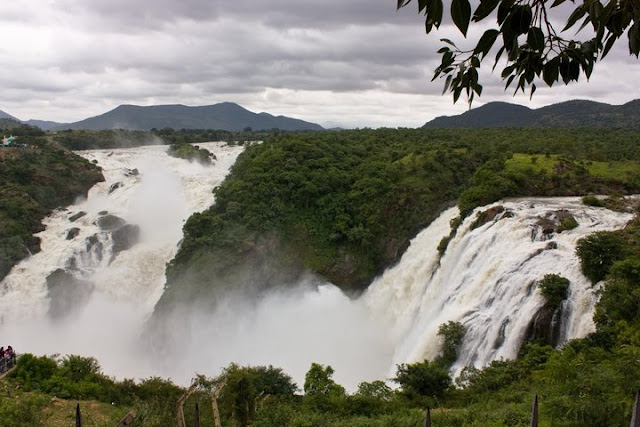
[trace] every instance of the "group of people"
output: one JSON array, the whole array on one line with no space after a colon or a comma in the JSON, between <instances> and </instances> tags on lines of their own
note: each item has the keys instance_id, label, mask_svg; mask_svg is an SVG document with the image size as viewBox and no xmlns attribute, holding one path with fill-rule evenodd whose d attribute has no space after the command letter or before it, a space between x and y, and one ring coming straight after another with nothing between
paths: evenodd
<instances>
[{"instance_id":1,"label":"group of people","mask_svg":"<svg viewBox=\"0 0 640 427\"><path fill-rule=\"evenodd\" d=\"M10 369L15 365L16 359L16 355L11 345L9 345L5 351L5 347L0 347L0 374L1 374Z\"/></svg>"}]
</instances>

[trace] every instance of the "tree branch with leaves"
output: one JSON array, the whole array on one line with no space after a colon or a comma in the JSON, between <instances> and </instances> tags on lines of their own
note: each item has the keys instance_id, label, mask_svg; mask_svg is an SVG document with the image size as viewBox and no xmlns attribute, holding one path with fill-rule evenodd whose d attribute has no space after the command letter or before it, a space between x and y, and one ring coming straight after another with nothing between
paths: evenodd
<instances>
[{"instance_id":1,"label":"tree branch with leaves","mask_svg":"<svg viewBox=\"0 0 640 427\"><path fill-rule=\"evenodd\" d=\"M529 90L532 97L540 80L550 86L560 81L565 84L578 80L582 72L588 80L596 62L603 59L610 51L614 44L627 32L629 53L638 57L640 53L640 0L613 0L603 3L599 0L585 0L575 8L568 18L565 27L558 33L549 16L549 11L563 4L567 0L481 0L473 14L469 0L452 0L450 12L453 23L466 38L470 23L479 23L494 17L498 28L487 29L472 50L462 50L448 38L440 39L446 44L437 51L441 56L441 64L436 68L432 81L438 78L445 78L443 93L451 92L455 103L464 91L470 104L476 95L481 96L483 88L479 81L478 70L497 41L500 46L494 58L493 69L505 58L506 63L501 73L502 79L506 81L505 90L515 82L515 92ZM424 13L426 34L439 28L443 21L444 8L442 0L417 0L419 13ZM576 34L588 28L591 33L582 40L562 37L563 33L580 23ZM398 0L397 9L407 6L412 0Z\"/></svg>"}]
</instances>

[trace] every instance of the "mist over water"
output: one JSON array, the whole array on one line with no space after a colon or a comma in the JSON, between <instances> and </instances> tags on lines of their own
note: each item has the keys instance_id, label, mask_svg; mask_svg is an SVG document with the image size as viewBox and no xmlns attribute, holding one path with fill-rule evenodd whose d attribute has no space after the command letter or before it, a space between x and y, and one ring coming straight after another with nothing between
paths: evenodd
<instances>
[{"instance_id":1,"label":"mist over water","mask_svg":"<svg viewBox=\"0 0 640 427\"><path fill-rule=\"evenodd\" d=\"M213 373L233 362L242 365L272 365L281 368L302 387L305 374L313 362L331 365L335 370L334 379L349 390L355 391L359 382L385 379L392 356L392 345L384 324L373 318L363 305L346 297L338 288L328 283L320 285L302 282L296 288L270 292L257 302L228 298L223 300L214 312L190 312L187 308L182 315L190 319L190 328L176 333L190 333L188 345L181 349L181 356L162 367L162 371L177 379L195 373Z\"/></svg>"},{"instance_id":2,"label":"mist over water","mask_svg":"<svg viewBox=\"0 0 640 427\"><path fill-rule=\"evenodd\" d=\"M176 253L185 219L194 212L205 210L214 200L211 190L222 181L242 149L217 143L198 144L216 154L218 160L210 167L170 157L163 146L80 152L103 167L106 181L91 189L88 199L54 213L44 221L47 229L40 234L42 251L23 261L0 283L0 345L11 345L19 352L73 354L96 357L107 375L142 379L156 374L186 386L196 373L214 376L230 363L279 366L301 386L312 361L333 366L335 380L353 392L360 382L393 377L396 364L436 357L440 347L436 329L449 320L462 322L469 330L463 344L463 354L453 372L468 364L483 366L498 357L514 357L532 314L543 304L542 298L530 284L548 273L560 273L571 280L570 299L565 305L562 340L585 335L593 329L594 290L580 273L574 251L576 240L594 231L621 228L631 216L581 205L579 198L503 202L510 215L472 230L473 215L464 222L441 260L436 252L439 241L450 233L449 222L459 214L456 208L448 210L415 238L399 263L377 278L363 296L352 301L333 285L309 277L293 287L272 290L258 300L246 300L232 295L225 297L210 311L183 306L178 312L183 329L169 331L168 336L181 336L180 342L163 342L173 352L156 352L146 345L146 323L163 291L165 265ZM79 283L69 298L76 301L63 316L52 316L46 279L55 269L66 268ZM111 258L114 240L95 223L105 211L139 227L140 242ZM573 214L580 224L576 229L546 236L536 233L538 219L564 208ZM78 236L67 241L68 231L78 227ZM87 214L71 223L70 218L81 211Z\"/></svg>"}]
</instances>

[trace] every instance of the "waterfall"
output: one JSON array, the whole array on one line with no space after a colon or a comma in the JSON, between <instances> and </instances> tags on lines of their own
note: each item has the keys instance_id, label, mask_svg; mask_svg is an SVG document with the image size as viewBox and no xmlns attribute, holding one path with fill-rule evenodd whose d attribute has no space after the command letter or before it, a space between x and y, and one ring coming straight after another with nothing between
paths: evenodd
<instances>
[{"instance_id":1,"label":"waterfall","mask_svg":"<svg viewBox=\"0 0 640 427\"><path fill-rule=\"evenodd\" d=\"M106 181L91 188L87 199L57 210L44 220L45 230L39 234L42 251L17 264L0 284L0 339L20 351L38 354L77 354L96 357L107 375L140 378L156 374L187 385L194 372L215 376L230 363L279 366L301 384L311 362L333 365L336 380L352 392L360 381L384 379L395 373L395 365L437 357L441 344L436 332L441 324L455 320L466 327L461 356L453 369L455 375L466 365L484 366L496 359L515 357L530 323L545 301L534 283L550 272L570 279L569 295L561 310L560 342L589 333L594 327L592 320L596 289L581 275L575 249L577 240L595 231L621 229L632 215L583 205L578 198L512 200L480 208L462 223L441 258L437 246L450 232L450 222L459 215L456 207L448 210L415 237L400 261L375 280L361 297L351 301L336 287L317 278L302 280L297 288L275 289L258 301L224 300L213 310L203 311L182 307L188 330L170 331L188 338L184 348L176 349L181 357L167 361L141 347L146 323L163 291L165 266L176 254L184 221L194 212L203 211L215 201L211 189L222 182L242 148L216 143L199 144L218 156L212 167L167 156L165 146L78 152L102 167ZM547 225L569 214L579 223L576 228L558 233ZM483 225L472 227L477 213L492 208L497 216Z\"/></svg>"},{"instance_id":2,"label":"waterfall","mask_svg":"<svg viewBox=\"0 0 640 427\"><path fill-rule=\"evenodd\" d=\"M592 317L597 291L581 273L575 250L577 240L595 231L621 229L633 215L582 205L580 198L542 198L509 201L479 208L464 221L449 244L442 258L438 260L437 246L441 239L449 234L449 222L458 215L457 207L447 210L426 229L416 236L400 262L374 281L362 298L363 302L378 317L384 318L391 327L395 346L393 364L412 362L435 358L440 351L441 343L437 334L440 325L449 321L459 322L467 328L460 357L452 369L456 373L466 366L482 367L497 359L516 357L528 326L535 314L544 304L544 299L534 284L546 274L556 273L570 280L569 295L562 308L563 317L560 341L583 336L594 330ZM548 222L570 213L579 223L576 228L557 233L544 228ZM477 228L472 227L477 213L498 206L504 207L496 218Z\"/></svg>"},{"instance_id":3,"label":"waterfall","mask_svg":"<svg viewBox=\"0 0 640 427\"><path fill-rule=\"evenodd\" d=\"M4 345L11 343L19 352L84 354L98 357L106 371L135 375L141 373L131 369L129 347L135 347L144 322L150 315L163 290L165 264L173 258L182 235L182 225L192 213L206 209L213 203L212 189L223 180L242 148L221 143L198 144L214 153L217 159L210 167L166 155L167 146L149 146L124 149L80 151L76 153L102 167L106 181L93 187L85 200L80 200L74 205L58 209L44 220L45 230L37 235L41 238L41 251L17 264L0 284L0 334Z\"/></svg>"}]
</instances>

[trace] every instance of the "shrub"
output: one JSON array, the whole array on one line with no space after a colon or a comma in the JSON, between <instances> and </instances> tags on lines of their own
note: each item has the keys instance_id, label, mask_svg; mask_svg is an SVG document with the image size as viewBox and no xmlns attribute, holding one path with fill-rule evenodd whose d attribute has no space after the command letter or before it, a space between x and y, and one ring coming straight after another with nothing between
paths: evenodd
<instances>
[{"instance_id":1,"label":"shrub","mask_svg":"<svg viewBox=\"0 0 640 427\"><path fill-rule=\"evenodd\" d=\"M397 365L397 372L393 381L397 383L401 386L402 392L411 398L420 397L441 397L444 393L451 385L451 379L447 370L438 363L425 360L426 361L409 364L403 364Z\"/></svg>"},{"instance_id":2,"label":"shrub","mask_svg":"<svg viewBox=\"0 0 640 427\"><path fill-rule=\"evenodd\" d=\"M537 283L540 290L547 302L547 304L553 307L558 307L567 297L567 292L570 285L570 280L556 274L546 274L544 278Z\"/></svg>"},{"instance_id":3,"label":"shrub","mask_svg":"<svg viewBox=\"0 0 640 427\"><path fill-rule=\"evenodd\" d=\"M622 237L616 232L601 231L592 234L578 241L576 250L581 262L581 269L584 275L594 283L601 281L607 276L609 269L615 261L624 258L625 252L625 243Z\"/></svg>"},{"instance_id":4,"label":"shrub","mask_svg":"<svg viewBox=\"0 0 640 427\"><path fill-rule=\"evenodd\" d=\"M587 195L582 198L583 205L584 204L588 206L598 207L602 207L603 205L601 201L596 197L592 195Z\"/></svg>"},{"instance_id":5,"label":"shrub","mask_svg":"<svg viewBox=\"0 0 640 427\"><path fill-rule=\"evenodd\" d=\"M440 325L438 331L438 336L442 337L443 343L441 354L436 361L446 367L451 366L457 359L459 355L459 351L466 332L466 328L461 323L451 321Z\"/></svg>"},{"instance_id":6,"label":"shrub","mask_svg":"<svg viewBox=\"0 0 640 427\"><path fill-rule=\"evenodd\" d=\"M561 219L558 227L557 228L557 232L560 232L573 229L577 227L579 225L576 219L572 216L568 216Z\"/></svg>"}]
</instances>

